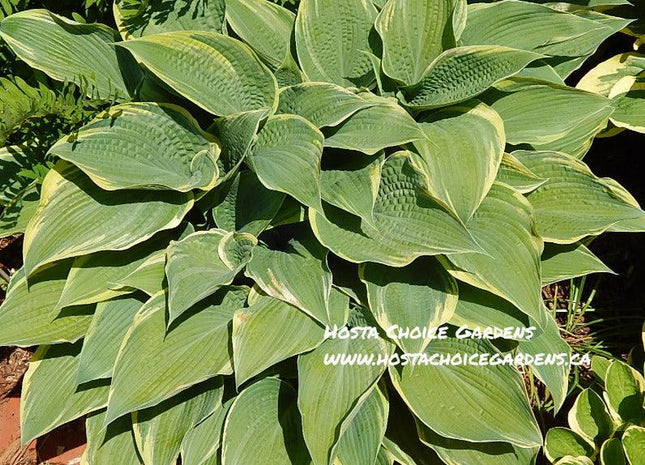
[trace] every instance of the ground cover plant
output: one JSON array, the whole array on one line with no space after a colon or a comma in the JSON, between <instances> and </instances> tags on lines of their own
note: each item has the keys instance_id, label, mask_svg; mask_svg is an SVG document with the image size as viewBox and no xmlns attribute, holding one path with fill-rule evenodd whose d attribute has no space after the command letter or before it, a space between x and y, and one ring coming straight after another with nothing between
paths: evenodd
<instances>
[{"instance_id":1,"label":"ground cover plant","mask_svg":"<svg viewBox=\"0 0 645 465\"><path fill-rule=\"evenodd\" d=\"M619 360L608 361L602 358L595 358L591 364L600 383L584 390L576 397L572 408L568 414L568 427L554 427L547 432L544 449L546 455L553 463L606 464L642 463L643 455L643 440L645 429L642 425L645 414L643 407L643 388L645 380L640 371Z\"/></svg>"},{"instance_id":2,"label":"ground cover plant","mask_svg":"<svg viewBox=\"0 0 645 465\"><path fill-rule=\"evenodd\" d=\"M38 347L23 383L21 420L24 443L68 422L87 415L85 464L146 464L223 465L532 464L541 452L545 432L531 408L522 374L541 380L555 414L567 401L570 349L540 294L543 285L595 273L612 272L586 246L603 232L645 232L645 214L631 194L613 179L596 176L582 160L596 137L611 137L624 130L645 132L645 56L635 51L603 61L573 87L564 83L610 35L634 34L636 50L642 44L638 6L615 0L554 5L514 0L469 4L460 0L310 0L275 2L260 0L159 1L153 0L85 1L84 7L103 22L89 22L80 14L66 16L13 0L1 1L0 54L25 65L24 73L0 80L2 207L2 235L24 232L23 267L12 274L0 313L0 346ZM608 406L632 423L621 438L631 465L643 463L642 416L621 415L624 397L642 414L644 383L633 381L634 393L609 394ZM565 363L517 367L512 364L395 364L411 353L465 360L545 354L564 355ZM448 327L448 337L396 337L392 327ZM456 327L509 327L503 338L457 337ZM596 453L554 455L547 447L545 457L565 463L587 463ZM373 355L368 363L326 364L337 354ZM375 328L365 337L341 337L343 328ZM575 405L599 401L585 390ZM606 372L624 369L616 360Z\"/></svg>"}]
</instances>

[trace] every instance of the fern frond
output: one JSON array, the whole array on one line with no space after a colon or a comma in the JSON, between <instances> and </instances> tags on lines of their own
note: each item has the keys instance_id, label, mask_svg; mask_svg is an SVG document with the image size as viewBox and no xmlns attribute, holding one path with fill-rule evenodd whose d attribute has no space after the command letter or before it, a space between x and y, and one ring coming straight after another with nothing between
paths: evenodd
<instances>
[{"instance_id":1,"label":"fern frond","mask_svg":"<svg viewBox=\"0 0 645 465\"><path fill-rule=\"evenodd\" d=\"M85 99L75 86L64 84L60 91L53 90L41 83L36 87L31 86L18 76L11 78L0 78L0 145L4 145L11 136L36 120L51 116L55 116L62 120L69 126L73 126L86 119L97 111L101 103ZM23 137L24 140L13 142L27 142L30 137Z\"/></svg>"}]
</instances>

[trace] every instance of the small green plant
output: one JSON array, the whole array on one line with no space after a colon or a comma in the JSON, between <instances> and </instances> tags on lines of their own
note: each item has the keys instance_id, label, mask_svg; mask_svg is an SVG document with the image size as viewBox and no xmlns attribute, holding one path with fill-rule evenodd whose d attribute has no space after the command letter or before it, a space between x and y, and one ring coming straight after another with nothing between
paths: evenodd
<instances>
[{"instance_id":1,"label":"small green plant","mask_svg":"<svg viewBox=\"0 0 645 465\"><path fill-rule=\"evenodd\" d=\"M599 382L590 388L584 389L577 397L568 415L569 428L560 427L552 428L547 432L544 449L545 454L553 464L591 464L596 463L601 465L624 464L639 465L645 458L645 409L643 405L645 398L645 380L639 371L620 360L608 360L601 357L594 357L592 368Z\"/></svg>"},{"instance_id":2,"label":"small green plant","mask_svg":"<svg viewBox=\"0 0 645 465\"><path fill-rule=\"evenodd\" d=\"M28 172L9 164L26 184L7 182L9 191L23 192L45 176L27 215L21 214L13 230L24 232L24 267L13 274L0 315L0 345L39 346L23 383L21 426L25 442L85 415L88 443L83 463L104 464L189 465L349 465L498 464L533 464L544 440L514 358L547 356L562 362L534 364L530 372L545 384L557 412L566 400L571 350L541 298L542 285L609 270L582 242L605 232L645 232L645 212L617 181L596 176L582 160L595 138L612 123L639 132L639 94L596 92L567 86L564 80L629 21L584 7L566 13L546 5L512 0L467 5L463 0L302 0L288 9L267 0L153 1L122 0L111 4L117 29L36 9L14 13L0 21L0 36L18 59L57 82L73 83L84 98L112 104L86 123L65 132L55 142L39 138L33 147L47 157ZM399 337L396 328L447 329L444 336ZM20 157L22 146L9 146L2 157ZM395 363L413 355L427 363ZM438 365L435 356L454 362Z\"/></svg>"}]
</instances>

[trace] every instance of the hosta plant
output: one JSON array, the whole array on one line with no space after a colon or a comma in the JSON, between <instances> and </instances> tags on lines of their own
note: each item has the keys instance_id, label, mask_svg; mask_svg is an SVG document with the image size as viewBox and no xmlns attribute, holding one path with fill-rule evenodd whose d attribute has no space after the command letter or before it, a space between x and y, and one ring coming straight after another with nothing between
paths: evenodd
<instances>
[{"instance_id":1,"label":"hosta plant","mask_svg":"<svg viewBox=\"0 0 645 465\"><path fill-rule=\"evenodd\" d=\"M619 360L609 361L600 357L594 357L592 367L600 383L582 391L577 397L568 415L569 428L557 427L550 429L546 435L544 450L546 456L555 464L569 463L611 465L637 465L642 463L645 458L645 380L638 370Z\"/></svg>"},{"instance_id":2,"label":"hosta plant","mask_svg":"<svg viewBox=\"0 0 645 465\"><path fill-rule=\"evenodd\" d=\"M18 12L0 21L0 36L20 59L55 80L75 83L116 104L46 149L55 164L44 179L39 201L24 229L24 267L13 275L0 315L0 345L38 346L23 384L21 420L24 443L72 420L87 415L86 464L174 464L222 464L227 465L532 464L544 441L518 368L512 365L417 365L388 363L407 354L468 358L570 352L540 294L542 284L608 270L585 245L601 232L645 231L645 212L617 181L596 176L581 159L617 109L614 100L601 92L572 88L563 82L609 37L630 21L585 9L563 12L546 5L512 0L467 5L464 0L301 0L296 13L266 0L225 0L168 2L121 0L112 5L118 31L99 23L82 23L39 9ZM556 411L566 399L568 362L529 368L548 388ZM454 327L511 328L505 340L454 337ZM400 338L390 331L393 324L403 328L448 327L447 338ZM375 363L326 363L339 354L372 356ZM326 337L371 326L367 337Z\"/></svg>"},{"instance_id":3,"label":"hosta plant","mask_svg":"<svg viewBox=\"0 0 645 465\"><path fill-rule=\"evenodd\" d=\"M49 147L64 135L88 122L102 110L110 106L110 102L92 98L92 88L89 84L79 87L73 84L55 81L40 71L29 67L16 56L6 42L0 38L0 110L0 237L22 231L38 203L40 186L44 177L53 164L55 156L49 153ZM1 0L0 5L0 20L11 14L48 2L35 0ZM90 14L90 9L95 15L96 0L90 0L72 6L67 2L57 2L57 9L68 12L70 8Z\"/></svg>"}]
</instances>

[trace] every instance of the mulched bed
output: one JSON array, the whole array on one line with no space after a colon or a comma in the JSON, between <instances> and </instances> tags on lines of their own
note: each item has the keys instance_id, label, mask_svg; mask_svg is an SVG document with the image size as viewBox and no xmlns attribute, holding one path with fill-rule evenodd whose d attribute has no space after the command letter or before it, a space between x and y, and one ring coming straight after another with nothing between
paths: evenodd
<instances>
[{"instance_id":1,"label":"mulched bed","mask_svg":"<svg viewBox=\"0 0 645 465\"><path fill-rule=\"evenodd\" d=\"M28 367L28 363L33 352L29 350L18 348L0 347L0 401L8 396L12 391L17 390L24 374Z\"/></svg>"}]
</instances>

